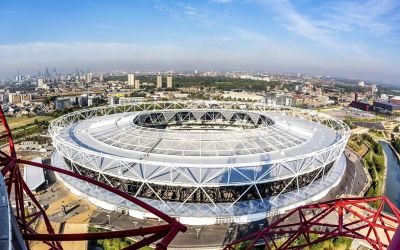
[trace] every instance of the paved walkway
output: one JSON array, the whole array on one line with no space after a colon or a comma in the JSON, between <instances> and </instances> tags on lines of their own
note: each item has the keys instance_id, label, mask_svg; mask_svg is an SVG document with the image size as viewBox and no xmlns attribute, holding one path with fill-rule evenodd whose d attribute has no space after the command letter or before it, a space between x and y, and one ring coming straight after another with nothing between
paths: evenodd
<instances>
[{"instance_id":1,"label":"paved walkway","mask_svg":"<svg viewBox=\"0 0 400 250\"><path fill-rule=\"evenodd\" d=\"M49 249L49 246L42 242L36 241L32 242L30 242L30 249L33 250L45 250ZM47 233L47 230L44 222L42 221L44 220L39 220L37 225L36 226L36 231L39 233ZM60 228L60 224L58 223L51 223L56 233L58 233Z\"/></svg>"},{"instance_id":2,"label":"paved walkway","mask_svg":"<svg viewBox=\"0 0 400 250\"><path fill-rule=\"evenodd\" d=\"M86 223L72 223L68 222L64 225L64 229L62 233L80 233L87 232L88 230L88 224ZM86 250L87 248L87 241L70 241L66 242L63 242L62 245L64 249L79 250Z\"/></svg>"},{"instance_id":3,"label":"paved walkway","mask_svg":"<svg viewBox=\"0 0 400 250\"><path fill-rule=\"evenodd\" d=\"M44 206L47 207L46 212L54 228L56 233L84 233L88 231L88 222L95 212L99 210L98 208L87 201L79 197L74 195L61 183L52 178L52 173L50 173L50 186L39 195L37 197L38 201ZM70 242L63 242L62 245L64 249L81 250L87 250L87 241L72 241ZM31 245L33 250L39 250L48 249L48 246L40 242L33 242ZM43 222L41 219L36 226L36 230L40 233L46 233L47 231ZM64 214L62 207L64 207L66 212Z\"/></svg>"}]
</instances>

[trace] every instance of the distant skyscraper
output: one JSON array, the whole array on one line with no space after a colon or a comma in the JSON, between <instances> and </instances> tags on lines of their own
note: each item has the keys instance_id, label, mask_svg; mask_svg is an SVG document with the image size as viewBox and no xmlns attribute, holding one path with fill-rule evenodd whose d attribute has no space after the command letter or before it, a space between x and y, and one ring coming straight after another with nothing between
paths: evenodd
<instances>
[{"instance_id":1,"label":"distant skyscraper","mask_svg":"<svg viewBox=\"0 0 400 250\"><path fill-rule=\"evenodd\" d=\"M46 67L45 72L46 77L50 76L49 70L48 67Z\"/></svg>"},{"instance_id":2,"label":"distant skyscraper","mask_svg":"<svg viewBox=\"0 0 400 250\"><path fill-rule=\"evenodd\" d=\"M378 89L376 85L377 84L373 84L371 87L371 91L375 93L378 92Z\"/></svg>"},{"instance_id":3,"label":"distant skyscraper","mask_svg":"<svg viewBox=\"0 0 400 250\"><path fill-rule=\"evenodd\" d=\"M17 82L21 82L22 78L20 74L20 73L19 69L15 78L16 83Z\"/></svg>"},{"instance_id":4,"label":"distant skyscraper","mask_svg":"<svg viewBox=\"0 0 400 250\"><path fill-rule=\"evenodd\" d=\"M162 76L161 75L157 75L157 83L156 87L157 85L157 89L161 89L162 87Z\"/></svg>"},{"instance_id":5,"label":"distant skyscraper","mask_svg":"<svg viewBox=\"0 0 400 250\"><path fill-rule=\"evenodd\" d=\"M140 89L140 81L139 80L135 80L134 83L134 88L136 89Z\"/></svg>"},{"instance_id":6,"label":"distant skyscraper","mask_svg":"<svg viewBox=\"0 0 400 250\"><path fill-rule=\"evenodd\" d=\"M12 103L21 103L21 101L22 99L20 94L16 93L10 93L9 96L9 102Z\"/></svg>"},{"instance_id":7,"label":"distant skyscraper","mask_svg":"<svg viewBox=\"0 0 400 250\"><path fill-rule=\"evenodd\" d=\"M92 81L92 73L87 73L86 78L86 83L91 83Z\"/></svg>"},{"instance_id":8,"label":"distant skyscraper","mask_svg":"<svg viewBox=\"0 0 400 250\"><path fill-rule=\"evenodd\" d=\"M45 89L46 87L45 88L44 78L38 78L37 81L38 85L36 86L41 89Z\"/></svg>"},{"instance_id":9,"label":"distant skyscraper","mask_svg":"<svg viewBox=\"0 0 400 250\"><path fill-rule=\"evenodd\" d=\"M173 87L173 85L172 76L170 75L171 76L167 76L167 88L169 88L169 89Z\"/></svg>"},{"instance_id":10,"label":"distant skyscraper","mask_svg":"<svg viewBox=\"0 0 400 250\"><path fill-rule=\"evenodd\" d=\"M128 85L135 85L135 78L134 74L128 74Z\"/></svg>"}]
</instances>

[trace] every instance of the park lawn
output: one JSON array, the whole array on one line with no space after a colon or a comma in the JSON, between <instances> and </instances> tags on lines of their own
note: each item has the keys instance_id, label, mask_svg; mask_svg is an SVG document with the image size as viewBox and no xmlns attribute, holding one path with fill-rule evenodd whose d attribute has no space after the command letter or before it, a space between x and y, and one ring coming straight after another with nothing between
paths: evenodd
<instances>
[{"instance_id":1,"label":"park lawn","mask_svg":"<svg viewBox=\"0 0 400 250\"><path fill-rule=\"evenodd\" d=\"M366 117L358 117L350 116L346 116L346 120L347 119L352 122L378 122L385 121L386 119L386 118L381 116L375 115L375 117L368 118Z\"/></svg>"},{"instance_id":2,"label":"park lawn","mask_svg":"<svg viewBox=\"0 0 400 250\"><path fill-rule=\"evenodd\" d=\"M348 146L352 149L361 157L365 155L368 151L369 147L365 145L364 141L360 138L356 136L354 136L350 138L348 142Z\"/></svg>"},{"instance_id":3,"label":"park lawn","mask_svg":"<svg viewBox=\"0 0 400 250\"><path fill-rule=\"evenodd\" d=\"M6 117L9 126L12 130L32 124L34 124L36 118L38 122L45 121L49 121L54 118L47 116L36 116L34 117ZM3 128L0 129L3 130Z\"/></svg>"},{"instance_id":4,"label":"park lawn","mask_svg":"<svg viewBox=\"0 0 400 250\"><path fill-rule=\"evenodd\" d=\"M95 247L97 246L102 248L105 250L118 250L126 247L136 242L131 239L127 238L112 238L114 239L110 239L90 240L88 243L88 250L97 248ZM90 226L89 225L88 232L105 232L110 231L102 228L97 228ZM152 250L154 249L148 246L144 247L140 248L140 250Z\"/></svg>"},{"instance_id":5,"label":"park lawn","mask_svg":"<svg viewBox=\"0 0 400 250\"><path fill-rule=\"evenodd\" d=\"M366 167L371 177L372 181L370 188L366 191L365 197L374 197L381 196L383 193L384 179L386 168L385 158L383 150L381 145L371 135L367 134L362 134L362 138L365 142L365 143L369 145L370 149L367 154L364 155L364 167ZM372 203L372 205L375 209L380 205L376 202Z\"/></svg>"},{"instance_id":6,"label":"park lawn","mask_svg":"<svg viewBox=\"0 0 400 250\"><path fill-rule=\"evenodd\" d=\"M369 134L373 137L375 138L373 139L385 139L387 138L386 131L369 131ZM385 134L385 135L383 134L384 132Z\"/></svg>"},{"instance_id":7,"label":"park lawn","mask_svg":"<svg viewBox=\"0 0 400 250\"><path fill-rule=\"evenodd\" d=\"M324 112L322 113L334 111L339 109L340 108L342 107L339 105L333 105L329 106L320 108L317 109L318 112Z\"/></svg>"},{"instance_id":8,"label":"park lawn","mask_svg":"<svg viewBox=\"0 0 400 250\"><path fill-rule=\"evenodd\" d=\"M332 250L346 250L350 249L353 239L349 238L342 237L338 237L336 238L332 238L312 245L301 249L308 250L319 250L323 249ZM302 245L306 243L304 236L301 236L295 240L292 244L291 247ZM235 249L239 250L246 249L246 246L248 246L248 242L244 242L243 244L235 248ZM319 238L319 236L315 234L311 233L312 234L309 234L311 241L313 241ZM276 243L279 247L282 244L284 239L277 239ZM269 246L273 249L273 245Z\"/></svg>"}]
</instances>

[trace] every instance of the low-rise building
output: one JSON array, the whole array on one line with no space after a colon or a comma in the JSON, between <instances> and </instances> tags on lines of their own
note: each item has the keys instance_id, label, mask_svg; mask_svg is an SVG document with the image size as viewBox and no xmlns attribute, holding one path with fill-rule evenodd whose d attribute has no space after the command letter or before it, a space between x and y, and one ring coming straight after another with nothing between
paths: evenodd
<instances>
[{"instance_id":1,"label":"low-rise building","mask_svg":"<svg viewBox=\"0 0 400 250\"><path fill-rule=\"evenodd\" d=\"M379 100L380 99L376 100L373 103L374 110L380 112L385 113L389 113L397 111L400 111L400 104L389 102L391 101Z\"/></svg>"},{"instance_id":2,"label":"low-rise building","mask_svg":"<svg viewBox=\"0 0 400 250\"><path fill-rule=\"evenodd\" d=\"M123 97L119 98L119 104L126 104L137 103L145 101L145 98L143 97Z\"/></svg>"},{"instance_id":3,"label":"low-rise building","mask_svg":"<svg viewBox=\"0 0 400 250\"><path fill-rule=\"evenodd\" d=\"M57 110L61 110L67 108L69 108L73 106L73 102L70 97L66 97L60 98L60 97L56 99L55 104L55 109Z\"/></svg>"},{"instance_id":4,"label":"low-rise building","mask_svg":"<svg viewBox=\"0 0 400 250\"><path fill-rule=\"evenodd\" d=\"M250 93L242 91L241 92L231 91L224 91L223 95L221 96L225 99L230 99L242 101L253 101L260 102L265 98L261 95L259 95L254 93Z\"/></svg>"}]
</instances>

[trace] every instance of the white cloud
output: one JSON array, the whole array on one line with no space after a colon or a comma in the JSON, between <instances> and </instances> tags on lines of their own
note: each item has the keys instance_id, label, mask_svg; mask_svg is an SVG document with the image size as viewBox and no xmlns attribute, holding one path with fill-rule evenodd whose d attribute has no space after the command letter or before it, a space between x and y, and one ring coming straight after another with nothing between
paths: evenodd
<instances>
[{"instance_id":1,"label":"white cloud","mask_svg":"<svg viewBox=\"0 0 400 250\"><path fill-rule=\"evenodd\" d=\"M157 2L155 6L154 5L155 10L166 13L173 18L183 24L188 24L188 20L196 23L200 25L207 26L215 24L215 22L209 9L204 9L198 8L186 3L180 2L176 2L170 1L172 2Z\"/></svg>"},{"instance_id":2,"label":"white cloud","mask_svg":"<svg viewBox=\"0 0 400 250\"><path fill-rule=\"evenodd\" d=\"M142 65L160 62L165 62L177 54L176 48L166 45L159 45L119 43L82 43L78 42L70 43L58 43L36 42L34 43L27 43L11 45L0 45L0 69L1 73L13 72L17 69L26 70L36 70L42 68L46 65L52 65L63 68L84 67L99 67L104 68L116 66L122 66L126 67L135 63Z\"/></svg>"},{"instance_id":3,"label":"white cloud","mask_svg":"<svg viewBox=\"0 0 400 250\"><path fill-rule=\"evenodd\" d=\"M350 1L336 2L327 6L329 10L329 14L327 16L328 22L330 21L334 23L349 27L350 31L360 28L367 32L375 33L378 35L386 34L391 32L397 27L398 23L392 22L389 17L391 13L400 3L398 0L371 0L362 2ZM335 29L336 25L331 25L331 29Z\"/></svg>"},{"instance_id":4,"label":"white cloud","mask_svg":"<svg viewBox=\"0 0 400 250\"><path fill-rule=\"evenodd\" d=\"M349 32L360 31L378 36L388 34L398 28L398 22L390 18L390 14L400 5L400 1L396 0L385 0L381 1L377 0L359 1L332 1L315 8L313 15L301 11L289 0L261 0L260 2L264 4L268 8L272 6L278 14L277 20L283 22L283 26L289 31L334 49L342 49L348 45L340 39L342 33Z\"/></svg>"},{"instance_id":5,"label":"white cloud","mask_svg":"<svg viewBox=\"0 0 400 250\"><path fill-rule=\"evenodd\" d=\"M242 29L235 29L233 38L224 36L211 38L206 49L201 47L187 48L178 45L174 46L159 44L105 43L28 43L12 45L0 45L0 69L0 75L5 73L14 72L19 69L23 72L34 72L48 66L63 70L72 70L76 67L104 70L126 69L135 68L139 70L146 69L152 70L178 69L235 69L287 71L291 68L302 62L305 70L311 63L311 56L297 51L298 57L292 57L297 48L291 48L280 45L256 33ZM239 41L249 45L239 50L225 48L224 44L233 42L233 40Z\"/></svg>"},{"instance_id":6,"label":"white cloud","mask_svg":"<svg viewBox=\"0 0 400 250\"><path fill-rule=\"evenodd\" d=\"M318 26L314 20L299 12L292 4L289 0L264 0L266 1L261 1L265 6L270 7L272 6L279 14L278 21L280 17L284 22L284 27L289 31L297 33L297 34L332 48L338 48L338 43L330 33L326 30Z\"/></svg>"},{"instance_id":7,"label":"white cloud","mask_svg":"<svg viewBox=\"0 0 400 250\"><path fill-rule=\"evenodd\" d=\"M218 36L200 42L208 44L204 47L195 45L190 48L181 44L172 45L160 44L116 43L50 43L42 42L7 45L0 45L0 75L9 75L19 70L23 73L35 72L48 66L55 67L60 71L73 71L75 67L94 70L125 70L129 69L146 70L182 70L199 69L256 70L282 72L305 72L319 74L331 74L364 78L381 79L396 79L400 77L395 61L388 62L376 57L371 57L367 52L369 47L363 43L352 43L347 54L334 53L322 55L294 43L276 41L262 34L253 31L240 28L231 28L228 36ZM235 46L240 43L240 47Z\"/></svg>"},{"instance_id":8,"label":"white cloud","mask_svg":"<svg viewBox=\"0 0 400 250\"><path fill-rule=\"evenodd\" d=\"M205 50L201 48L193 48L183 47L179 45L150 44L120 43L54 43L38 42L36 43L28 43L9 45L0 45L0 75L9 75L18 70L26 73L35 72L42 69L47 66L56 68L65 71L71 71L76 67L95 70L124 70L134 68L140 70L165 70L202 69L241 68L247 64L251 59L249 55L234 52L215 47ZM218 37L210 41L216 43L225 42L229 42L230 38L226 37ZM259 61L253 63L262 68Z\"/></svg>"}]
</instances>

